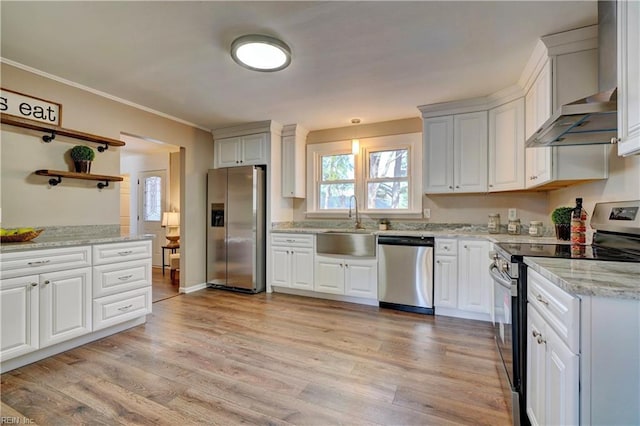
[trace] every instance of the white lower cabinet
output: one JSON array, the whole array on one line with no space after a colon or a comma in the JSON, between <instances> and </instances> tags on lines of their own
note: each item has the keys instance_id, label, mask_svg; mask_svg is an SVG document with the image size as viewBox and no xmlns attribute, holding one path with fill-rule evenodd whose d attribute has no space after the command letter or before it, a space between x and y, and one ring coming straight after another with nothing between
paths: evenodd
<instances>
[{"instance_id":1,"label":"white lower cabinet","mask_svg":"<svg viewBox=\"0 0 640 426\"><path fill-rule=\"evenodd\" d=\"M0 305L1 335L0 358L3 370L16 368L90 340L91 332L151 313L151 240L97 245L10 252L0 254ZM97 266L92 267L92 257Z\"/></svg>"},{"instance_id":2,"label":"white lower cabinet","mask_svg":"<svg viewBox=\"0 0 640 426\"><path fill-rule=\"evenodd\" d=\"M435 315L442 315L489 321L492 313L492 293L493 289L488 270L490 262L489 255L491 243L485 240L473 239L441 239L437 238L435 243L434 294Z\"/></svg>"},{"instance_id":3,"label":"white lower cabinet","mask_svg":"<svg viewBox=\"0 0 640 426\"><path fill-rule=\"evenodd\" d=\"M345 257L330 255L315 255L315 268L314 291L328 293L375 299L377 298L377 260L373 258Z\"/></svg>"},{"instance_id":4,"label":"white lower cabinet","mask_svg":"<svg viewBox=\"0 0 640 426\"><path fill-rule=\"evenodd\" d=\"M39 346L39 275L31 275L22 277L0 280L0 360L4 361L36 350Z\"/></svg>"},{"instance_id":5,"label":"white lower cabinet","mask_svg":"<svg viewBox=\"0 0 640 426\"><path fill-rule=\"evenodd\" d=\"M271 239L272 243L271 254L271 286L287 287L306 290L313 290L314 286L314 262L313 235L287 234L274 234Z\"/></svg>"},{"instance_id":6,"label":"white lower cabinet","mask_svg":"<svg viewBox=\"0 0 640 426\"><path fill-rule=\"evenodd\" d=\"M579 423L579 351L577 337L579 326L579 301L556 287L534 271L529 271L529 280L527 321L527 414L532 425L575 425ZM569 345L574 346L572 350Z\"/></svg>"},{"instance_id":7,"label":"white lower cabinet","mask_svg":"<svg viewBox=\"0 0 640 426\"><path fill-rule=\"evenodd\" d=\"M92 331L91 304L91 268L72 269L74 270L53 272L40 275L39 285L40 291L40 347L44 347L77 337Z\"/></svg>"}]
</instances>

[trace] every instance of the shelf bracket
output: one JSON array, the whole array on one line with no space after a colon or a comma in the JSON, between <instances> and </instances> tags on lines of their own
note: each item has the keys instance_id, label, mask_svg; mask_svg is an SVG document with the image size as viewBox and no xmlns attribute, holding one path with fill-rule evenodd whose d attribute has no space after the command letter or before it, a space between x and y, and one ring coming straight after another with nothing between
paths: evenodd
<instances>
[{"instance_id":1,"label":"shelf bracket","mask_svg":"<svg viewBox=\"0 0 640 426\"><path fill-rule=\"evenodd\" d=\"M46 135L42 136L42 140L46 143L50 143L51 142L55 139L56 135L55 131L51 131L51 135Z\"/></svg>"},{"instance_id":2,"label":"shelf bracket","mask_svg":"<svg viewBox=\"0 0 640 426\"><path fill-rule=\"evenodd\" d=\"M57 178L53 178L49 179L48 183L52 186L56 186L62 182L62 177L60 176L55 177Z\"/></svg>"},{"instance_id":3,"label":"shelf bracket","mask_svg":"<svg viewBox=\"0 0 640 426\"><path fill-rule=\"evenodd\" d=\"M109 186L109 181L105 181L104 183L100 182L97 185L98 188L101 189L102 189Z\"/></svg>"},{"instance_id":4,"label":"shelf bracket","mask_svg":"<svg viewBox=\"0 0 640 426\"><path fill-rule=\"evenodd\" d=\"M109 148L109 145L105 143L104 146L99 146L98 145L97 150L102 153L103 152Z\"/></svg>"}]
</instances>

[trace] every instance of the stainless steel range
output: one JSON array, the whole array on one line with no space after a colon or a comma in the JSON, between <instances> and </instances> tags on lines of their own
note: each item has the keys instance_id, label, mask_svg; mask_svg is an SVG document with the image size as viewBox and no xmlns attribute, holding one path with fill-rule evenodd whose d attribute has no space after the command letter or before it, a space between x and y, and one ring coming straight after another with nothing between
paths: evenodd
<instances>
[{"instance_id":1,"label":"stainless steel range","mask_svg":"<svg viewBox=\"0 0 640 426\"><path fill-rule=\"evenodd\" d=\"M527 267L523 262L524 257L543 257L577 259L599 261L640 262L640 200L631 201L602 203L596 204L591 219L590 225L595 231L592 245L554 244L514 243L501 243L496 245L490 270L494 283L495 338L502 361L501 373L505 390L508 395L507 401L511 403L514 425L529 425L526 413L526 369Z\"/></svg>"}]
</instances>

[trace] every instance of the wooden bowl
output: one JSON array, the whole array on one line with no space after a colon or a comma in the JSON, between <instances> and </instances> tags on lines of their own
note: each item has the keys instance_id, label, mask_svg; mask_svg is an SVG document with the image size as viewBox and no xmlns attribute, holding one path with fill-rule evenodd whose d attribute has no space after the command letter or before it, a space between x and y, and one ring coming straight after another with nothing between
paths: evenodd
<instances>
[{"instance_id":1,"label":"wooden bowl","mask_svg":"<svg viewBox=\"0 0 640 426\"><path fill-rule=\"evenodd\" d=\"M20 242L24 242L29 241L37 237L42 233L44 229L35 230L30 232L20 234L0 236L0 242L3 243Z\"/></svg>"}]
</instances>

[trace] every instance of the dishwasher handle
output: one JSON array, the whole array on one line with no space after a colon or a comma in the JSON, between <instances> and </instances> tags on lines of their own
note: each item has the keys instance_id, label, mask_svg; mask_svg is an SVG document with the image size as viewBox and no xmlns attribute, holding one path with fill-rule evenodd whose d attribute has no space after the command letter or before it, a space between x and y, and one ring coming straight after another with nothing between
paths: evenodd
<instances>
[{"instance_id":1,"label":"dishwasher handle","mask_svg":"<svg viewBox=\"0 0 640 426\"><path fill-rule=\"evenodd\" d=\"M384 245L407 246L421 246L434 247L434 237L398 236L378 236L378 245Z\"/></svg>"}]
</instances>

